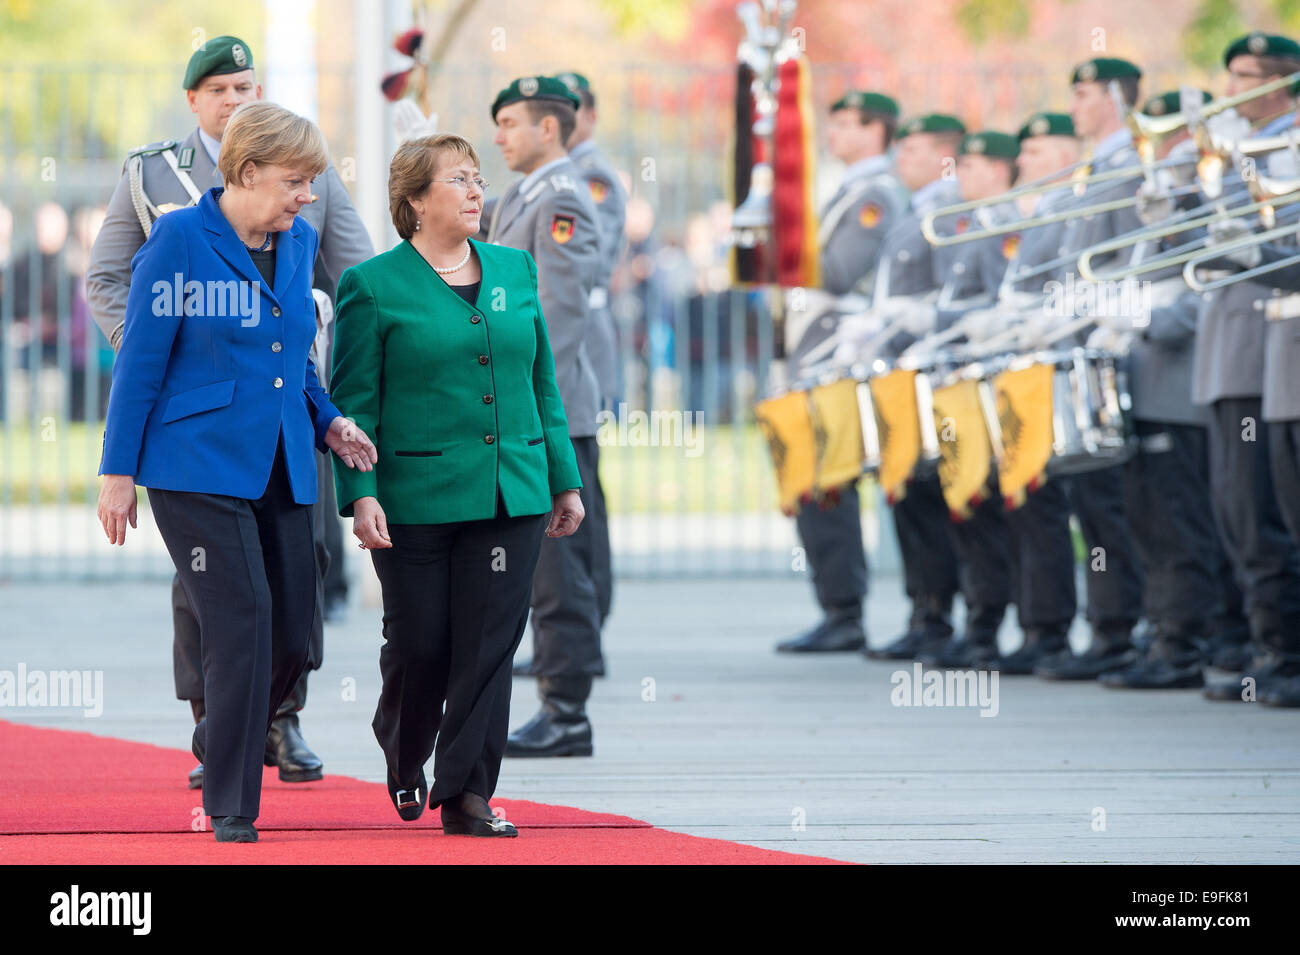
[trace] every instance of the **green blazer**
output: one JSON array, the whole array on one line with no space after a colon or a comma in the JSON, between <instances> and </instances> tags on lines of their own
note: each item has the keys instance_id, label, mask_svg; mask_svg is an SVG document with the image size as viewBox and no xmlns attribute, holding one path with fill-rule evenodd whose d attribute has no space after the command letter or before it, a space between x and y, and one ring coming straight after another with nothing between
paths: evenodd
<instances>
[{"instance_id":1,"label":"green blazer","mask_svg":"<svg viewBox=\"0 0 1300 955\"><path fill-rule=\"evenodd\" d=\"M351 516L357 498L374 496L391 524L428 524L494 518L498 487L509 516L549 513L553 494L582 487L555 376L553 358L539 303L536 266L528 252L470 240L481 265L482 283L473 307L450 288L408 241L346 270L339 280L331 396L338 409L373 438L380 458L374 470L363 473L336 462L334 474L340 515Z\"/></svg>"}]
</instances>

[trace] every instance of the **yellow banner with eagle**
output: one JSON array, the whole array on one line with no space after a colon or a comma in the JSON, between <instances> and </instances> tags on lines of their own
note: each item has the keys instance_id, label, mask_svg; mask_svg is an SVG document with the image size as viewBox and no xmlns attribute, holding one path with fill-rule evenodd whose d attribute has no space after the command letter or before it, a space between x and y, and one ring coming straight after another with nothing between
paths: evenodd
<instances>
[{"instance_id":1,"label":"yellow banner with eagle","mask_svg":"<svg viewBox=\"0 0 1300 955\"><path fill-rule=\"evenodd\" d=\"M870 384L878 415L881 451L881 463L877 480L891 505L904 496L906 482L913 472L920 453L920 432L915 387L916 371L899 369L871 379Z\"/></svg>"},{"instance_id":2,"label":"yellow banner with eagle","mask_svg":"<svg viewBox=\"0 0 1300 955\"><path fill-rule=\"evenodd\" d=\"M968 520L972 515L973 509L990 495L989 481L992 459L992 447L979 399L978 381L969 379L933 391L934 417L941 455L938 470L943 496L954 520Z\"/></svg>"},{"instance_id":3,"label":"yellow banner with eagle","mask_svg":"<svg viewBox=\"0 0 1300 955\"><path fill-rule=\"evenodd\" d=\"M816 444L815 486L818 491L823 492L854 482L861 476L863 461L865 456L857 398L857 381L846 378L832 383L815 387L810 392L810 407Z\"/></svg>"},{"instance_id":4,"label":"yellow banner with eagle","mask_svg":"<svg viewBox=\"0 0 1300 955\"><path fill-rule=\"evenodd\" d=\"M793 391L758 403L755 407L756 418L767 440L777 476L779 504L786 515L794 515L811 494L814 487L816 460L816 444L809 406L809 397L807 391Z\"/></svg>"},{"instance_id":5,"label":"yellow banner with eagle","mask_svg":"<svg viewBox=\"0 0 1300 955\"><path fill-rule=\"evenodd\" d=\"M998 460L998 475L1000 487L1007 507L1013 509L1023 505L1026 497L1046 481L1046 467L1052 453L1053 433L1053 405L1052 386L1054 369L1051 365L1036 364L1024 369L1001 372L994 380L1002 452Z\"/></svg>"}]
</instances>

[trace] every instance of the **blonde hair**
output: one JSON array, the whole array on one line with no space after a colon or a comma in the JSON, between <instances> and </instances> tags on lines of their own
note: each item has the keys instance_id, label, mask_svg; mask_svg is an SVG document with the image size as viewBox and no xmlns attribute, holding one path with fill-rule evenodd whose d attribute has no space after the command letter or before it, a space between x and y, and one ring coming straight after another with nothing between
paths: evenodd
<instances>
[{"instance_id":1,"label":"blonde hair","mask_svg":"<svg viewBox=\"0 0 1300 955\"><path fill-rule=\"evenodd\" d=\"M234 111L222 136L218 167L226 186L243 186L238 176L249 161L257 165L277 165L307 172L313 180L329 166L328 152L321 132L313 122L273 103L259 101L242 105Z\"/></svg>"},{"instance_id":2,"label":"blonde hair","mask_svg":"<svg viewBox=\"0 0 1300 955\"><path fill-rule=\"evenodd\" d=\"M398 148L391 162L388 188L391 219L401 239L409 240L416 230L417 217L408 200L422 194L436 175L445 156L450 155L468 158L476 169L480 165L478 156L471 143L462 137L452 134L440 134L407 141Z\"/></svg>"}]
</instances>

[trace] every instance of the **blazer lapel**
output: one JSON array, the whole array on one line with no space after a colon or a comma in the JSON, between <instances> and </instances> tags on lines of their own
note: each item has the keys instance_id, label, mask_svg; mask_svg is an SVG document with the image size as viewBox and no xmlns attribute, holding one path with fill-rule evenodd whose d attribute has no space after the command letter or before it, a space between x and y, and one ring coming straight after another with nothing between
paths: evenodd
<instances>
[{"instance_id":1,"label":"blazer lapel","mask_svg":"<svg viewBox=\"0 0 1300 955\"><path fill-rule=\"evenodd\" d=\"M213 236L212 247L228 265L250 282L255 282L265 285L261 275L253 264L249 254L218 206L216 195L219 190L214 188L207 191L200 201L199 206L202 212L206 231ZM279 277L279 265L277 261L277 280Z\"/></svg>"},{"instance_id":2,"label":"blazer lapel","mask_svg":"<svg viewBox=\"0 0 1300 955\"><path fill-rule=\"evenodd\" d=\"M273 297L278 301L293 279L303 261L304 255L303 242L292 228L279 234L276 249L276 264L273 287Z\"/></svg>"},{"instance_id":3,"label":"blazer lapel","mask_svg":"<svg viewBox=\"0 0 1300 955\"><path fill-rule=\"evenodd\" d=\"M414 270L421 271L427 275L427 284L434 288L436 294L440 294L445 300L471 312L483 311L481 304L485 289L488 284L488 266L481 251L483 243L469 238L472 247L478 255L481 273L481 279L477 295L473 306L451 288L447 282L434 270L408 239L402 243L406 248Z\"/></svg>"}]
</instances>

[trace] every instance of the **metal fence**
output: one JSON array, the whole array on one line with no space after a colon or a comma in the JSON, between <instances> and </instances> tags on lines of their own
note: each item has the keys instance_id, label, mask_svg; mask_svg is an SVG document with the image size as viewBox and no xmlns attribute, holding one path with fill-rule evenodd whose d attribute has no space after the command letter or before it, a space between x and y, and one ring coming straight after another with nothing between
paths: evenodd
<instances>
[{"instance_id":1,"label":"metal fence","mask_svg":"<svg viewBox=\"0 0 1300 955\"><path fill-rule=\"evenodd\" d=\"M600 142L626 175L630 193L629 250L615 283L612 306L620 331L624 390L599 436L617 571L621 574L716 575L791 573L796 542L792 522L779 515L771 466L752 411L773 359L772 326L762 295L728 288L725 237L734 68L677 66L626 66L599 76ZM171 565L143 505L141 527L126 549L109 548L95 520L96 474L113 355L85 307L84 275L88 251L129 147L189 133L194 120L176 86L183 64L164 69L0 67L0 496L0 579L165 576ZM896 90L904 104L961 112L975 125L1012 124L1032 109L1053 104L1051 93L1065 86L1056 71L1001 65L977 68L909 68L872 76L848 66L819 66L813 71L819 111L851 84ZM487 101L510 78L486 68L457 70L440 76L439 124L478 143L485 178L504 185L512 178L494 149ZM358 153L355 91L347 70L319 70L320 122L337 164ZM882 532L875 495L865 494L864 529L878 559L891 564L892 534ZM378 236L381 249L396 236Z\"/></svg>"}]
</instances>

